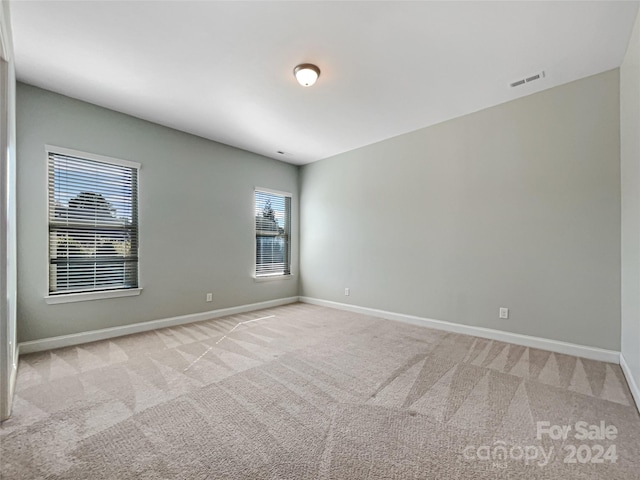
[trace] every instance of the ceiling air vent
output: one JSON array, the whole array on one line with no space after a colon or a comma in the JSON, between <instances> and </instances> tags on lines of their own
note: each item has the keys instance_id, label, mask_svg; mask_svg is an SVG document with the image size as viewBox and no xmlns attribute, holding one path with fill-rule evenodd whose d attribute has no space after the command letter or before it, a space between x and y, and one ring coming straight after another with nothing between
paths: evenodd
<instances>
[{"instance_id":1,"label":"ceiling air vent","mask_svg":"<svg viewBox=\"0 0 640 480\"><path fill-rule=\"evenodd\" d=\"M518 80L514 82L510 83L510 87L517 87L526 83L530 83L530 82L538 80L545 77L545 75L544 71L541 72L530 76L523 79Z\"/></svg>"}]
</instances>

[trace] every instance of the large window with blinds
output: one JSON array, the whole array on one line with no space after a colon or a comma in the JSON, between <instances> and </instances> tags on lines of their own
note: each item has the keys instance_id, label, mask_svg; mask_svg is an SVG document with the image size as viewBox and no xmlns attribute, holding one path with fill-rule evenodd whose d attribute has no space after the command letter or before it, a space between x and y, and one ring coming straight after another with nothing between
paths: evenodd
<instances>
[{"instance_id":1,"label":"large window with blinds","mask_svg":"<svg viewBox=\"0 0 640 480\"><path fill-rule=\"evenodd\" d=\"M138 288L138 180L139 164L55 147L47 147L48 167L49 268L49 296L90 292L114 291Z\"/></svg>"},{"instance_id":2,"label":"large window with blinds","mask_svg":"<svg viewBox=\"0 0 640 480\"><path fill-rule=\"evenodd\" d=\"M256 243L256 277L270 277L290 275L290 240L291 218L291 194L260 189L255 189L255 221Z\"/></svg>"}]
</instances>

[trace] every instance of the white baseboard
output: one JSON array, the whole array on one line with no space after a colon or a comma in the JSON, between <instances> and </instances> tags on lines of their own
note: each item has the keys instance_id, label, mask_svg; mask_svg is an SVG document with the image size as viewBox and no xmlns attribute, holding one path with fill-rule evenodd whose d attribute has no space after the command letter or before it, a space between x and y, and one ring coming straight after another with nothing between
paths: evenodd
<instances>
[{"instance_id":1,"label":"white baseboard","mask_svg":"<svg viewBox=\"0 0 640 480\"><path fill-rule=\"evenodd\" d=\"M26 354L101 340L162 328L180 325L293 303L297 301L344 310L431 328L485 338L530 347L612 363L621 364L622 359L620 352L554 340L480 327L461 324L392 312L308 297L289 297L279 299L204 312L109 328L19 343L19 354ZM640 392L626 364L622 366L637 403L640 396Z\"/></svg>"},{"instance_id":2,"label":"white baseboard","mask_svg":"<svg viewBox=\"0 0 640 480\"><path fill-rule=\"evenodd\" d=\"M620 352L543 338L502 331L488 328L458 324L450 322L391 312L353 305L301 296L299 298L301 302L340 309L373 316L436 329L490 339L575 356L617 364L620 364Z\"/></svg>"},{"instance_id":3,"label":"white baseboard","mask_svg":"<svg viewBox=\"0 0 640 480\"><path fill-rule=\"evenodd\" d=\"M13 398L17 378L18 364L20 349L20 345L18 344L15 349L14 358L12 359L12 363L10 381L9 387L10 389L10 397L11 401Z\"/></svg>"},{"instance_id":4,"label":"white baseboard","mask_svg":"<svg viewBox=\"0 0 640 480\"><path fill-rule=\"evenodd\" d=\"M23 342L19 344L20 354L25 354L81 344L162 328L169 327L201 321L258 310L274 307L297 302L297 296L226 308L191 314L114 327L32 341Z\"/></svg>"},{"instance_id":5,"label":"white baseboard","mask_svg":"<svg viewBox=\"0 0 640 480\"><path fill-rule=\"evenodd\" d=\"M11 368L9 376L9 380L8 389L9 391L3 411L0 412L0 423L10 418L12 410L12 406L14 395L17 376L17 361L19 353L19 344L15 350L14 358L11 359Z\"/></svg>"},{"instance_id":6,"label":"white baseboard","mask_svg":"<svg viewBox=\"0 0 640 480\"><path fill-rule=\"evenodd\" d=\"M624 355L621 352L620 357L620 365L623 372L625 376L630 390L634 399L639 412L640 412L640 388L636 382L631 370L628 364L625 359Z\"/></svg>"},{"instance_id":7,"label":"white baseboard","mask_svg":"<svg viewBox=\"0 0 640 480\"><path fill-rule=\"evenodd\" d=\"M17 380L18 366L19 355L20 349L20 345L18 344L15 349L14 356L12 360L11 373L10 377L9 392L9 397L8 410L9 414L11 414L16 384Z\"/></svg>"}]
</instances>

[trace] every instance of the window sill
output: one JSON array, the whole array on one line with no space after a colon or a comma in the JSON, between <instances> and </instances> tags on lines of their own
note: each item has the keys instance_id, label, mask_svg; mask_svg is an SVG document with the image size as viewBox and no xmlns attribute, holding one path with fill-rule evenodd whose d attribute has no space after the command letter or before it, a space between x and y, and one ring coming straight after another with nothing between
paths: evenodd
<instances>
[{"instance_id":1,"label":"window sill","mask_svg":"<svg viewBox=\"0 0 640 480\"><path fill-rule=\"evenodd\" d=\"M275 275L259 276L255 276L254 274L254 281L257 282L267 282L279 280L288 280L292 279L293 275L294 274L289 274L287 275Z\"/></svg>"},{"instance_id":2,"label":"window sill","mask_svg":"<svg viewBox=\"0 0 640 480\"><path fill-rule=\"evenodd\" d=\"M134 296L139 296L143 288L135 288L131 289L111 290L104 291L76 293L44 296L47 304L54 304L69 303L103 299L110 298Z\"/></svg>"}]
</instances>

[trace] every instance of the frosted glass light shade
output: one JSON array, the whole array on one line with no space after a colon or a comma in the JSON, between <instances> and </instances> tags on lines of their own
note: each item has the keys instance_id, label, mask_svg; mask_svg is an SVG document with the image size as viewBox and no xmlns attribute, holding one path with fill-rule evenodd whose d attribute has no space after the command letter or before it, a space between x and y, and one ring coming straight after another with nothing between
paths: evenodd
<instances>
[{"instance_id":1,"label":"frosted glass light shade","mask_svg":"<svg viewBox=\"0 0 640 480\"><path fill-rule=\"evenodd\" d=\"M301 85L306 87L311 86L315 83L318 78L320 74L320 69L316 66L312 64L302 64L297 66L294 70L294 74L298 82Z\"/></svg>"}]
</instances>

